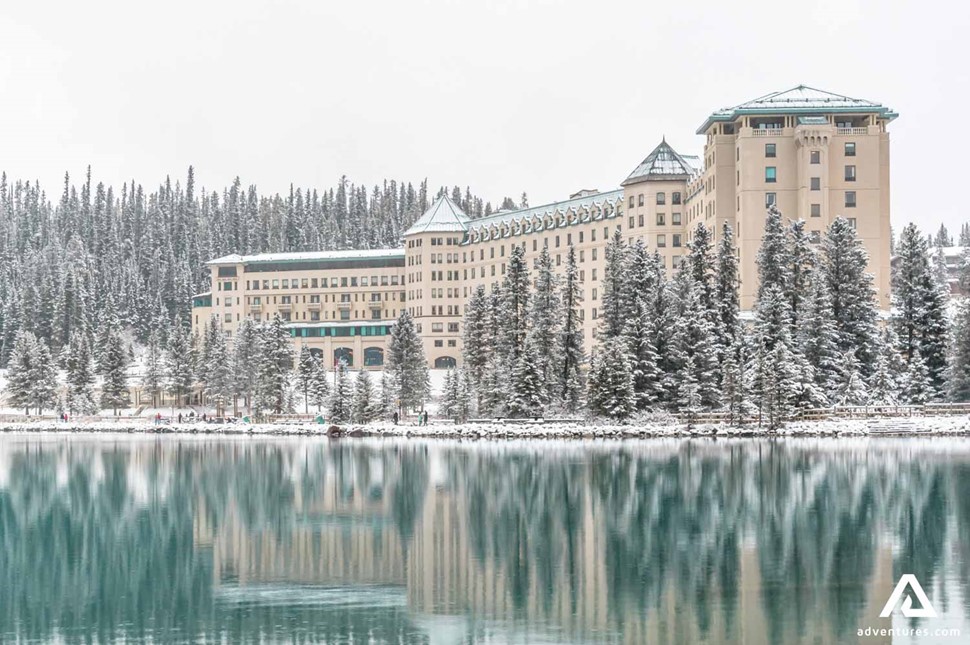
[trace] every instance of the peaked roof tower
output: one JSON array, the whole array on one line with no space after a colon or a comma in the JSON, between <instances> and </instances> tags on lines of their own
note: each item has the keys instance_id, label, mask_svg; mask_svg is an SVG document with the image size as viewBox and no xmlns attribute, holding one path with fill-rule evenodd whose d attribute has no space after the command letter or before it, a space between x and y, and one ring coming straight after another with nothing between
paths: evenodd
<instances>
[{"instance_id":1,"label":"peaked roof tower","mask_svg":"<svg viewBox=\"0 0 970 645\"><path fill-rule=\"evenodd\" d=\"M427 211L404 233L404 236L428 232L462 232L466 230L470 219L447 195L437 198Z\"/></svg>"},{"instance_id":2,"label":"peaked roof tower","mask_svg":"<svg viewBox=\"0 0 970 645\"><path fill-rule=\"evenodd\" d=\"M622 183L623 186L643 181L658 180L679 180L688 179L699 171L699 160L695 157L682 155L676 152L663 138L661 142L633 171Z\"/></svg>"}]
</instances>

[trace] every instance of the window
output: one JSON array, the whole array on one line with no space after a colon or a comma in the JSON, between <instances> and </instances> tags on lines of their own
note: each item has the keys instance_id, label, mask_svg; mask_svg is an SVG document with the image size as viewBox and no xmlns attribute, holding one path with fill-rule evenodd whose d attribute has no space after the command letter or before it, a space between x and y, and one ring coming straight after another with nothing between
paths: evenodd
<instances>
[{"instance_id":1,"label":"window","mask_svg":"<svg viewBox=\"0 0 970 645\"><path fill-rule=\"evenodd\" d=\"M852 157L856 156L856 144L853 142L847 142L844 146L844 153L846 157Z\"/></svg>"},{"instance_id":2,"label":"window","mask_svg":"<svg viewBox=\"0 0 970 645\"><path fill-rule=\"evenodd\" d=\"M845 181L850 182L856 181L856 165L845 165L844 176Z\"/></svg>"},{"instance_id":3,"label":"window","mask_svg":"<svg viewBox=\"0 0 970 645\"><path fill-rule=\"evenodd\" d=\"M765 183L775 183L777 179L777 172L776 167L770 166L765 168Z\"/></svg>"},{"instance_id":4,"label":"window","mask_svg":"<svg viewBox=\"0 0 970 645\"><path fill-rule=\"evenodd\" d=\"M459 331L459 323L455 322L450 322L452 323L448 323L448 331L451 333L458 333Z\"/></svg>"},{"instance_id":5,"label":"window","mask_svg":"<svg viewBox=\"0 0 970 645\"><path fill-rule=\"evenodd\" d=\"M673 234L672 237L672 246L675 247L681 247L681 234Z\"/></svg>"},{"instance_id":6,"label":"window","mask_svg":"<svg viewBox=\"0 0 970 645\"><path fill-rule=\"evenodd\" d=\"M434 341L434 347L443 347L443 341L439 339Z\"/></svg>"},{"instance_id":7,"label":"window","mask_svg":"<svg viewBox=\"0 0 970 645\"><path fill-rule=\"evenodd\" d=\"M644 206L645 200L644 194L642 193L641 192L638 196L638 206ZM631 204L632 206L632 201Z\"/></svg>"},{"instance_id":8,"label":"window","mask_svg":"<svg viewBox=\"0 0 970 645\"><path fill-rule=\"evenodd\" d=\"M765 143L765 158L772 158L776 157L776 143Z\"/></svg>"},{"instance_id":9,"label":"window","mask_svg":"<svg viewBox=\"0 0 970 645\"><path fill-rule=\"evenodd\" d=\"M681 265L683 260L683 256L677 255L679 256L673 256L672 259L672 268L674 269L678 269Z\"/></svg>"},{"instance_id":10,"label":"window","mask_svg":"<svg viewBox=\"0 0 970 645\"><path fill-rule=\"evenodd\" d=\"M439 333L444 331L443 323L437 322L439 323L432 323L432 332Z\"/></svg>"},{"instance_id":11,"label":"window","mask_svg":"<svg viewBox=\"0 0 970 645\"><path fill-rule=\"evenodd\" d=\"M812 150L810 153L810 164L816 165L820 163L820 151L816 150Z\"/></svg>"},{"instance_id":12,"label":"window","mask_svg":"<svg viewBox=\"0 0 970 645\"><path fill-rule=\"evenodd\" d=\"M595 288L592 288L591 296L591 300L595 300L594 301L598 299L598 289L594 287Z\"/></svg>"},{"instance_id":13,"label":"window","mask_svg":"<svg viewBox=\"0 0 970 645\"><path fill-rule=\"evenodd\" d=\"M663 192L658 192L656 195L656 204L659 205L665 205L666 201L665 200L665 193Z\"/></svg>"},{"instance_id":14,"label":"window","mask_svg":"<svg viewBox=\"0 0 970 645\"><path fill-rule=\"evenodd\" d=\"M353 351L351 348L339 347L334 349L333 353L334 363L336 365L343 361L348 367L353 366Z\"/></svg>"},{"instance_id":15,"label":"window","mask_svg":"<svg viewBox=\"0 0 970 645\"><path fill-rule=\"evenodd\" d=\"M666 238L665 234L660 234L658 235L657 236L657 247L660 248L666 247Z\"/></svg>"},{"instance_id":16,"label":"window","mask_svg":"<svg viewBox=\"0 0 970 645\"><path fill-rule=\"evenodd\" d=\"M676 212L672 214L672 225L681 225L682 223L682 214L678 212Z\"/></svg>"},{"instance_id":17,"label":"window","mask_svg":"<svg viewBox=\"0 0 970 645\"><path fill-rule=\"evenodd\" d=\"M819 244L821 241L821 232L816 230L812 230L814 231L809 231L809 239L810 243L815 244Z\"/></svg>"},{"instance_id":18,"label":"window","mask_svg":"<svg viewBox=\"0 0 970 645\"><path fill-rule=\"evenodd\" d=\"M857 227L857 222L856 218L847 218L848 223L854 231Z\"/></svg>"},{"instance_id":19,"label":"window","mask_svg":"<svg viewBox=\"0 0 970 645\"><path fill-rule=\"evenodd\" d=\"M810 189L813 191L820 191L820 177L811 177L810 180Z\"/></svg>"},{"instance_id":20,"label":"window","mask_svg":"<svg viewBox=\"0 0 970 645\"><path fill-rule=\"evenodd\" d=\"M765 195L765 207L769 207L776 204L776 193L772 192L766 192Z\"/></svg>"},{"instance_id":21,"label":"window","mask_svg":"<svg viewBox=\"0 0 970 645\"><path fill-rule=\"evenodd\" d=\"M632 208L633 208L635 204L634 197L632 194L629 198L629 207Z\"/></svg>"},{"instance_id":22,"label":"window","mask_svg":"<svg viewBox=\"0 0 970 645\"><path fill-rule=\"evenodd\" d=\"M818 203L812 203L810 206L810 213L811 217L821 217L821 205Z\"/></svg>"},{"instance_id":23,"label":"window","mask_svg":"<svg viewBox=\"0 0 970 645\"><path fill-rule=\"evenodd\" d=\"M665 213L657 213L656 216L656 225L661 226L665 225Z\"/></svg>"},{"instance_id":24,"label":"window","mask_svg":"<svg viewBox=\"0 0 970 645\"><path fill-rule=\"evenodd\" d=\"M856 207L856 191L845 191L845 197L844 204L846 208L852 208Z\"/></svg>"},{"instance_id":25,"label":"window","mask_svg":"<svg viewBox=\"0 0 970 645\"><path fill-rule=\"evenodd\" d=\"M681 193L679 192L673 192L672 195L672 204L675 205L679 205L682 203L681 200Z\"/></svg>"}]
</instances>

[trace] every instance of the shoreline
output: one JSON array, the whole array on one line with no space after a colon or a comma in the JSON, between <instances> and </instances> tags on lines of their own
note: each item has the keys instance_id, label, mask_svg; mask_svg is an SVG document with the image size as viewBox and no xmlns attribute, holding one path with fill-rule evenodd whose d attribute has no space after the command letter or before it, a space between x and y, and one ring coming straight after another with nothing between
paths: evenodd
<instances>
[{"instance_id":1,"label":"shoreline","mask_svg":"<svg viewBox=\"0 0 970 645\"><path fill-rule=\"evenodd\" d=\"M487 423L459 424L435 423L427 426L379 424L334 426L325 424L239 424L220 425L197 423L188 424L156 425L151 423L99 422L83 423L38 421L0 424L0 436L41 434L70 436L75 435L110 434L152 436L229 436L240 437L309 436L337 438L492 439L609 439L620 440L666 438L708 438L717 439L795 437L894 437L932 437L970 435L970 416L920 416L888 425L883 420L837 419L792 422L775 432L756 426L729 427L722 424L698 424L688 431L686 424L653 422L637 425L615 425L576 423L522 424Z\"/></svg>"}]
</instances>

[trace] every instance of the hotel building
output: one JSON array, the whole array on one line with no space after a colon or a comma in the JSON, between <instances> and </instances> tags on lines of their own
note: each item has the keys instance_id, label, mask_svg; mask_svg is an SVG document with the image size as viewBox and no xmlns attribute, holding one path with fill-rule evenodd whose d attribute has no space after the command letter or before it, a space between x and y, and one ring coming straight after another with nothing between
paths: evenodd
<instances>
[{"instance_id":1,"label":"hotel building","mask_svg":"<svg viewBox=\"0 0 970 645\"><path fill-rule=\"evenodd\" d=\"M193 329L199 333L212 315L231 333L244 317L268 321L278 312L288 323L297 345L308 344L331 367L342 358L352 367L380 368L392 325L404 306L414 315L430 367L446 368L460 363L463 307L478 285L491 289L501 283L512 247L521 245L530 266L542 249L547 247L557 268L564 265L569 246L576 249L584 296L582 311L586 348L592 348L600 303L605 244L617 228L629 242L640 239L659 252L668 271L675 269L688 251L692 230L702 221L718 239L725 224L733 229L739 261L741 307L751 309L757 290L757 259L767 207L775 203L787 219L803 219L812 241L817 243L833 219L844 216L856 229L868 253L880 308L888 309L890 296L889 124L898 114L884 105L801 86L712 112L695 132L705 138L701 157L680 154L663 139L613 191L582 190L559 202L471 219L446 196L440 197L404 234L403 249L231 255L210 261L212 290L193 298Z\"/></svg>"}]
</instances>

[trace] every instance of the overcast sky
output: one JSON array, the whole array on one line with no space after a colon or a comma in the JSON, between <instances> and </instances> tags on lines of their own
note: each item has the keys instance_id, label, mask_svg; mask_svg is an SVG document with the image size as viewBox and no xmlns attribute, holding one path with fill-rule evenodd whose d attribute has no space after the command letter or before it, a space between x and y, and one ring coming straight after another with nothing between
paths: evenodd
<instances>
[{"instance_id":1,"label":"overcast sky","mask_svg":"<svg viewBox=\"0 0 970 645\"><path fill-rule=\"evenodd\" d=\"M65 170L79 179L89 163L96 179L116 186L128 178L153 188L167 175L181 179L191 163L201 184L219 190L237 176L265 191L287 191L289 186L328 187L342 174L369 185L386 177L468 187L494 203L526 190L533 204L557 200L580 188L614 189L663 136L682 153L700 153L704 141L693 133L712 110L801 84L885 103L902 115L891 125L893 224L915 220L929 230L943 221L953 230L970 217L963 193L967 180L963 134L967 118L970 11L966 2L857 2L842 0L794 3L756 0L745 2L508 2L265 0L136 2L132 1L37 2L4 2L0 25L0 167L14 178L39 179L56 199Z\"/></svg>"}]
</instances>

